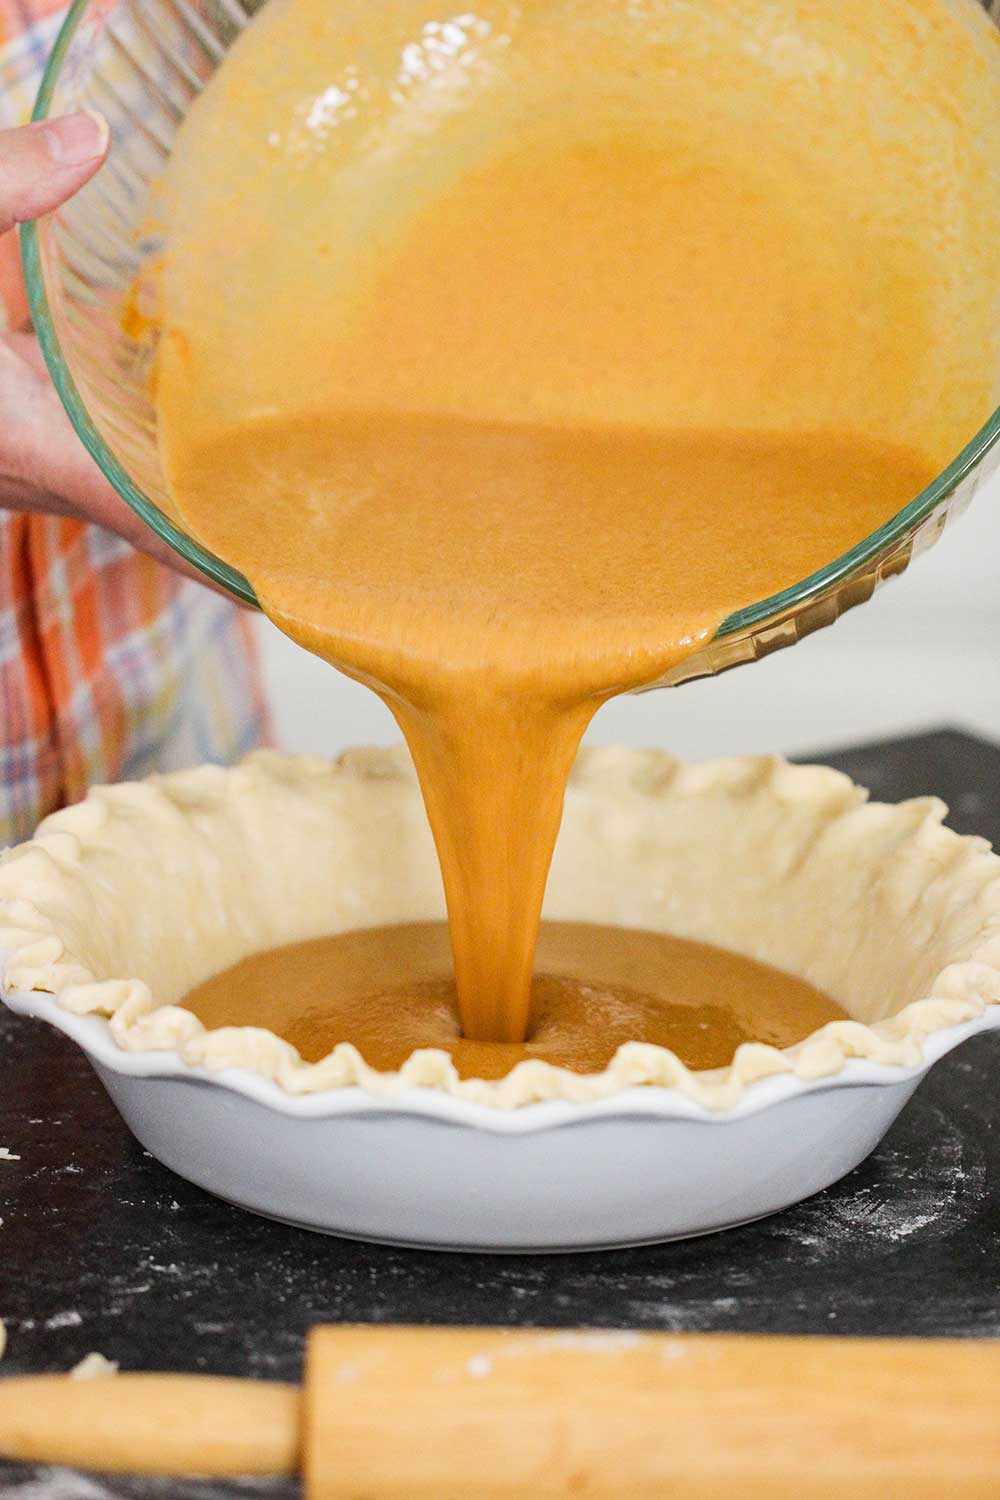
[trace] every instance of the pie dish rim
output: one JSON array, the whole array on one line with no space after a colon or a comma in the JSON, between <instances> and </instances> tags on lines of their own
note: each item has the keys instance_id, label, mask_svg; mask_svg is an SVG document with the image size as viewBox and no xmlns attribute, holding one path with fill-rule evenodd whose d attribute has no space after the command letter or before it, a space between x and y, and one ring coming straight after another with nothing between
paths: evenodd
<instances>
[{"instance_id":1,"label":"pie dish rim","mask_svg":"<svg viewBox=\"0 0 1000 1500\"><path fill-rule=\"evenodd\" d=\"M360 1086L332 1088L317 1093L291 1094L262 1074L241 1068L212 1070L167 1053L127 1053L114 1042L107 1021L95 1016L76 1016L62 1008L51 994L10 990L0 985L0 999L13 1012L51 1024L79 1047L95 1066L129 1077L176 1080L227 1090L294 1119L311 1120L343 1116L417 1116L503 1135L526 1134L614 1117L662 1121L683 1120L720 1126L737 1123L790 1099L839 1089L894 1085L924 1077L936 1063L971 1037L1000 1027L1000 1003L987 1007L981 1016L931 1033L925 1040L923 1061L908 1067L880 1064L861 1058L850 1058L835 1075L806 1080L790 1072L759 1079L746 1087L739 1101L727 1110L713 1109L673 1087L642 1085L583 1102L561 1099L539 1101L508 1109L448 1094L436 1088L416 1087L390 1096L379 1096ZM8 955L0 948L0 973Z\"/></svg>"}]
</instances>

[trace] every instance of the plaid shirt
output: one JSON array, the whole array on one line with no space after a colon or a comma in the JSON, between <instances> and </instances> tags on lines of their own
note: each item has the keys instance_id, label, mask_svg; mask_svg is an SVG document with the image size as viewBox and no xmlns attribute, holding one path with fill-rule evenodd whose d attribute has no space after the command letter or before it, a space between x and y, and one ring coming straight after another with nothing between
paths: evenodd
<instances>
[{"instance_id":1,"label":"plaid shirt","mask_svg":"<svg viewBox=\"0 0 1000 1500\"><path fill-rule=\"evenodd\" d=\"M265 737L267 725L248 615L219 596L146 558L116 536L81 522L0 510L0 843L24 838L44 814L83 795L89 783L135 777L204 760L228 762ZM30 111L44 62L62 19L62 0L0 0L0 129L21 123ZM22 325L27 313L13 235L0 239L0 327Z\"/></svg>"}]
</instances>

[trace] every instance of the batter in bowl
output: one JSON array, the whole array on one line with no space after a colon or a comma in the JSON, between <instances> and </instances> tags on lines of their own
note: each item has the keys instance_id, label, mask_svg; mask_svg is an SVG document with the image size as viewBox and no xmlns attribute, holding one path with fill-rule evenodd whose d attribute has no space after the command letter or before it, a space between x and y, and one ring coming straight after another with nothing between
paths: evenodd
<instances>
[{"instance_id":1,"label":"batter in bowl","mask_svg":"<svg viewBox=\"0 0 1000 1500\"><path fill-rule=\"evenodd\" d=\"M994 31L972 0L684 0L500 4L446 17L418 0L328 6L324 0L271 0L227 57L185 122L169 170L157 401L163 461L176 508L196 536L249 577L267 613L296 640L381 694L399 722L416 764L439 855L447 900L461 1034L470 1043L521 1044L532 1028L532 978L541 904L569 769L588 721L608 697L655 682L738 609L799 580L856 544L925 486L996 406L1000 317L1000 169L989 149L1000 123L1000 56Z\"/></svg>"}]
</instances>

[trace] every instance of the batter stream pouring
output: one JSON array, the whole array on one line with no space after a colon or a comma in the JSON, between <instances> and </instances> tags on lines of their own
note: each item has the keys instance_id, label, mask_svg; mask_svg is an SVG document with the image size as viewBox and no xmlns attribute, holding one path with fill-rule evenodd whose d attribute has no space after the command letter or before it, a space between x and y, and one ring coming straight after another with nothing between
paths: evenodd
<instances>
[{"instance_id":1,"label":"batter stream pouring","mask_svg":"<svg viewBox=\"0 0 1000 1500\"><path fill-rule=\"evenodd\" d=\"M164 466L178 512L198 538L247 575L269 615L296 640L379 692L396 716L416 763L444 875L462 1032L468 1041L519 1043L529 1033L533 963L541 903L569 769L588 721L608 697L654 682L740 608L806 576L862 539L927 484L996 404L998 350L981 329L998 327L1000 171L985 152L957 157L956 140L990 136L1000 113L1000 50L973 0L813 0L809 5L656 3L612 12L598 3L497 5L447 20L404 0L382 6L375 36L362 8L273 0L228 56L182 128L169 171L157 405Z\"/></svg>"}]
</instances>

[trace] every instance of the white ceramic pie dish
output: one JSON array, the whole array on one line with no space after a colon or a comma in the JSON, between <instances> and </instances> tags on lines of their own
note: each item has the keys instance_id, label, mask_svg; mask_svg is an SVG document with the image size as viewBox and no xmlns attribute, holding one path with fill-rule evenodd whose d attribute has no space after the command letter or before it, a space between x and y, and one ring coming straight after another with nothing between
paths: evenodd
<instances>
[{"instance_id":1,"label":"white ceramic pie dish","mask_svg":"<svg viewBox=\"0 0 1000 1500\"><path fill-rule=\"evenodd\" d=\"M982 844L941 828L942 806L929 798L892 808L870 803L838 773L769 761L729 761L684 769L662 755L617 751L584 755L571 786L546 909L553 918L614 921L710 938L801 973L839 999L853 1016L786 1052L746 1046L728 1070L692 1075L662 1049L630 1047L602 1077L583 1081L537 1064L504 1087L456 1085L439 1054L417 1054L403 1075L372 1074L349 1047L310 1068L266 1031L207 1032L175 1003L194 983L255 949L349 927L441 915L440 888L416 786L399 752L358 752L338 764L260 754L232 772L211 768L100 791L54 817L0 865L0 971L8 1007L57 1026L86 1052L131 1131L159 1161L211 1192L254 1211L325 1232L435 1248L538 1252L635 1244L713 1231L772 1213L835 1182L873 1150L931 1066L966 1038L1000 1023L1000 860Z\"/></svg>"},{"instance_id":2,"label":"white ceramic pie dish","mask_svg":"<svg viewBox=\"0 0 1000 1500\"><path fill-rule=\"evenodd\" d=\"M417 1088L388 1101L357 1088L294 1098L272 1083L240 1069L211 1074L173 1058L124 1055L111 1043L105 1021L67 1014L49 997L12 991L3 996L13 1010L51 1022L83 1048L132 1133L153 1156L185 1178L236 1205L303 1227L356 1238L437 1249L534 1252L621 1247L712 1232L773 1213L835 1183L875 1148L933 1064L969 1036L1000 1024L1000 1006L976 1021L937 1033L926 1045L923 1064L903 1070L855 1060L833 1080L806 1084L785 1076L759 1082L734 1111L719 1115L668 1090L634 1089L592 1104L550 1102L507 1113Z\"/></svg>"}]
</instances>

